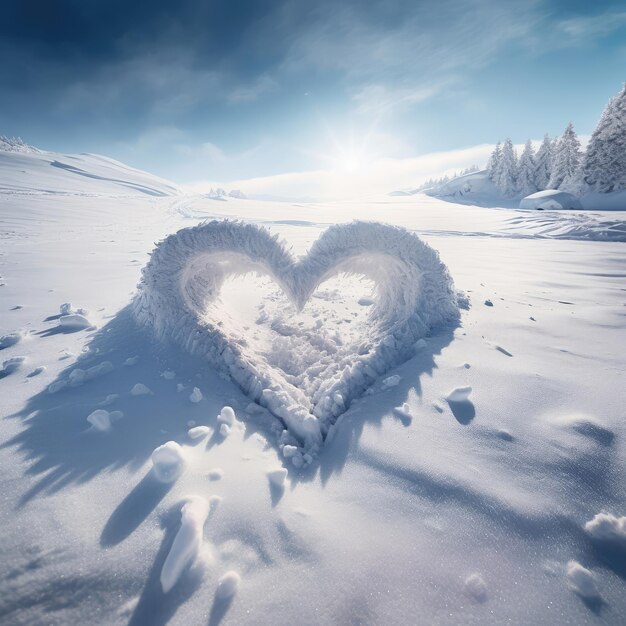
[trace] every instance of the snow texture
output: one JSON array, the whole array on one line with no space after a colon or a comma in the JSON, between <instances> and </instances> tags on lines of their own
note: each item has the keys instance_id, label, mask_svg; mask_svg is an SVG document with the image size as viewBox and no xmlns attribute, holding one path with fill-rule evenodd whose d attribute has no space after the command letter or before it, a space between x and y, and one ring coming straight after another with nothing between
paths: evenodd
<instances>
[{"instance_id":1,"label":"snow texture","mask_svg":"<svg viewBox=\"0 0 626 626\"><path fill-rule=\"evenodd\" d=\"M203 542L203 528L209 512L209 502L201 496L191 496L181 509L181 523L170 550L162 567L160 579L162 589L164 593L168 593L174 586L186 568L195 560L199 553Z\"/></svg>"},{"instance_id":2,"label":"snow texture","mask_svg":"<svg viewBox=\"0 0 626 626\"><path fill-rule=\"evenodd\" d=\"M202 355L220 371L229 375L249 397L281 419L291 434L313 452L337 417L382 374L412 356L415 342L436 327L459 322L459 309L451 278L436 252L406 229L375 223L357 222L332 226L315 242L306 256L296 262L283 242L260 226L225 220L208 222L179 232L168 237L157 246L143 272L143 277L133 304L134 315L139 323L152 329L159 338L177 343L194 355ZM376 283L376 304L370 307L368 334L361 338L360 345L339 346L333 358L318 367L313 378L295 385L279 368L270 366L244 341L221 327L220 320L210 315L225 279L250 272L269 275L300 311L320 284L338 274L364 275Z\"/></svg>"}]
</instances>

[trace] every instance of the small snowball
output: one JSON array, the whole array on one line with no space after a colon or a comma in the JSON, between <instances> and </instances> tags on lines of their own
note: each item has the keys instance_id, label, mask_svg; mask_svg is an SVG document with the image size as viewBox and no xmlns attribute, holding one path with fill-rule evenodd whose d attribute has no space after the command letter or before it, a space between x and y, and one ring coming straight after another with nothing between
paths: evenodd
<instances>
[{"instance_id":1,"label":"small snowball","mask_svg":"<svg viewBox=\"0 0 626 626\"><path fill-rule=\"evenodd\" d=\"M187 434L190 438L194 440L202 438L208 436L212 430L206 426L197 426L189 429Z\"/></svg>"},{"instance_id":2,"label":"small snowball","mask_svg":"<svg viewBox=\"0 0 626 626\"><path fill-rule=\"evenodd\" d=\"M292 457L298 453L298 447L293 445L288 445L288 444L283 446L283 457L288 458Z\"/></svg>"},{"instance_id":3,"label":"small snowball","mask_svg":"<svg viewBox=\"0 0 626 626\"><path fill-rule=\"evenodd\" d=\"M207 475L209 479L209 480L216 481L214 480L219 480L223 477L224 473L224 471L220 468L213 468L213 469L209 471Z\"/></svg>"},{"instance_id":4,"label":"small snowball","mask_svg":"<svg viewBox=\"0 0 626 626\"><path fill-rule=\"evenodd\" d=\"M5 375L12 373L16 371L26 362L27 358L24 356L18 356L7 359L3 362L3 366L2 370Z\"/></svg>"},{"instance_id":5,"label":"small snowball","mask_svg":"<svg viewBox=\"0 0 626 626\"><path fill-rule=\"evenodd\" d=\"M383 379L382 384L383 389L386 389L397 386L400 382L401 381L401 377L400 376L396 374Z\"/></svg>"},{"instance_id":6,"label":"small snowball","mask_svg":"<svg viewBox=\"0 0 626 626\"><path fill-rule=\"evenodd\" d=\"M153 392L145 385L141 383L136 383L132 388L130 392L133 396L149 395L153 395Z\"/></svg>"},{"instance_id":7,"label":"small snowball","mask_svg":"<svg viewBox=\"0 0 626 626\"><path fill-rule=\"evenodd\" d=\"M223 423L220 427L219 431L222 436L222 437L227 438L231 431L231 429L227 424Z\"/></svg>"},{"instance_id":8,"label":"small snowball","mask_svg":"<svg viewBox=\"0 0 626 626\"><path fill-rule=\"evenodd\" d=\"M218 417L218 421L229 426L232 426L236 417L235 413L232 407L228 406L224 406L221 410Z\"/></svg>"},{"instance_id":9,"label":"small snowball","mask_svg":"<svg viewBox=\"0 0 626 626\"><path fill-rule=\"evenodd\" d=\"M467 402L472 391L472 386L465 386L456 388L449 393L446 398L448 402L458 403L463 402Z\"/></svg>"},{"instance_id":10,"label":"small snowball","mask_svg":"<svg viewBox=\"0 0 626 626\"><path fill-rule=\"evenodd\" d=\"M179 444L173 441L168 442L156 448L151 455L154 473L158 480L165 483L174 482L180 475L184 467L185 461L183 449Z\"/></svg>"},{"instance_id":11,"label":"small snowball","mask_svg":"<svg viewBox=\"0 0 626 626\"><path fill-rule=\"evenodd\" d=\"M603 541L611 541L626 548L626 516L617 517L609 513L597 513L594 518L586 523L584 527L586 532L595 539Z\"/></svg>"},{"instance_id":12,"label":"small snowball","mask_svg":"<svg viewBox=\"0 0 626 626\"><path fill-rule=\"evenodd\" d=\"M594 577L591 571L587 569L577 562L572 560L567 563L566 570L566 580L569 588L583 598L589 600L596 600L600 598L600 594Z\"/></svg>"},{"instance_id":13,"label":"small snowball","mask_svg":"<svg viewBox=\"0 0 626 626\"><path fill-rule=\"evenodd\" d=\"M487 597L487 586L482 576L478 573L472 573L465 581L465 592L474 600L481 603L486 601Z\"/></svg>"},{"instance_id":14,"label":"small snowball","mask_svg":"<svg viewBox=\"0 0 626 626\"><path fill-rule=\"evenodd\" d=\"M74 310L71 303L64 303L60 305L59 310L61 315L67 315L71 314L75 311Z\"/></svg>"},{"instance_id":15,"label":"small snowball","mask_svg":"<svg viewBox=\"0 0 626 626\"><path fill-rule=\"evenodd\" d=\"M92 326L91 322L83 315L76 313L77 314L62 315L59 319L59 325L66 328L79 329L88 328Z\"/></svg>"},{"instance_id":16,"label":"small snowball","mask_svg":"<svg viewBox=\"0 0 626 626\"><path fill-rule=\"evenodd\" d=\"M514 440L514 438L507 430L503 429L499 429L496 434L502 440L510 442Z\"/></svg>"},{"instance_id":17,"label":"small snowball","mask_svg":"<svg viewBox=\"0 0 626 626\"><path fill-rule=\"evenodd\" d=\"M176 375L174 371L170 370L166 370L161 373L161 377L167 380L170 380L174 379Z\"/></svg>"},{"instance_id":18,"label":"small snowball","mask_svg":"<svg viewBox=\"0 0 626 626\"><path fill-rule=\"evenodd\" d=\"M99 403L99 406L103 406L101 407L107 406L113 403L113 402L119 398L119 394L110 394L106 396L106 397L103 401Z\"/></svg>"},{"instance_id":19,"label":"small snowball","mask_svg":"<svg viewBox=\"0 0 626 626\"><path fill-rule=\"evenodd\" d=\"M236 594L241 578L236 572L231 570L222 576L219 580L215 595L219 599L223 601L231 598Z\"/></svg>"},{"instance_id":20,"label":"small snowball","mask_svg":"<svg viewBox=\"0 0 626 626\"><path fill-rule=\"evenodd\" d=\"M288 474L288 470L284 468L276 468L278 469L269 470L267 473L268 479L271 484L277 487L283 487L285 483Z\"/></svg>"},{"instance_id":21,"label":"small snowball","mask_svg":"<svg viewBox=\"0 0 626 626\"><path fill-rule=\"evenodd\" d=\"M192 392L189 397L189 399L192 403L196 403L200 402L203 398L203 396L199 388L195 387L194 387Z\"/></svg>"},{"instance_id":22,"label":"small snowball","mask_svg":"<svg viewBox=\"0 0 626 626\"><path fill-rule=\"evenodd\" d=\"M101 432L108 431L111 425L109 412L103 409L98 409L94 411L87 417L87 421L92 425L93 429Z\"/></svg>"},{"instance_id":23,"label":"small snowball","mask_svg":"<svg viewBox=\"0 0 626 626\"><path fill-rule=\"evenodd\" d=\"M127 358L124 363L124 366L133 366L137 364L139 360L139 356L137 354L136 356Z\"/></svg>"},{"instance_id":24,"label":"small snowball","mask_svg":"<svg viewBox=\"0 0 626 626\"><path fill-rule=\"evenodd\" d=\"M494 306L492 301L489 299L488 299L484 301L485 306L492 307Z\"/></svg>"},{"instance_id":25,"label":"small snowball","mask_svg":"<svg viewBox=\"0 0 626 626\"><path fill-rule=\"evenodd\" d=\"M178 393L182 392L185 388L184 384L178 383L176 388Z\"/></svg>"}]
</instances>

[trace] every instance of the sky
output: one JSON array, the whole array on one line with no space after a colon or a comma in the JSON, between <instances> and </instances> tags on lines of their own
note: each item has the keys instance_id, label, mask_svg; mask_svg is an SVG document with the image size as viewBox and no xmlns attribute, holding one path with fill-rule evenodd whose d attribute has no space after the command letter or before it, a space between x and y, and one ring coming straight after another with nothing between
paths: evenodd
<instances>
[{"instance_id":1,"label":"sky","mask_svg":"<svg viewBox=\"0 0 626 626\"><path fill-rule=\"evenodd\" d=\"M219 184L270 196L341 196L365 187L378 190L410 187L429 177L485 161L492 144L509 136L517 143L561 133L569 120L583 137L591 133L608 98L618 92L626 78L626 7L623 2L566 0L437 0L323 0L309 1L227 0L155 0L140 3L127 0L3 0L0 7L0 134L22 137L27 143L58 152L91 152L103 154L193 188Z\"/></svg>"}]
</instances>

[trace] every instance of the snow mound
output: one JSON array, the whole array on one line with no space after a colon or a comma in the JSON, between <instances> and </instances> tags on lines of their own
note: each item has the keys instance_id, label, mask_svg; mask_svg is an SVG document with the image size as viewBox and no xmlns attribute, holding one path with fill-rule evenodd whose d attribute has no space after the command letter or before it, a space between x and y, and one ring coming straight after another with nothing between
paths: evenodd
<instances>
[{"instance_id":1,"label":"snow mound","mask_svg":"<svg viewBox=\"0 0 626 626\"><path fill-rule=\"evenodd\" d=\"M567 192L556 190L544 190L532 194L523 198L520 202L519 208L524 209L540 209L544 210L565 209L582 210L583 206L577 197Z\"/></svg>"},{"instance_id":2,"label":"snow mound","mask_svg":"<svg viewBox=\"0 0 626 626\"><path fill-rule=\"evenodd\" d=\"M307 255L296 261L284 243L261 226L226 220L209 222L172 234L158 245L145 268L133 306L134 316L140 324L151 328L160 339L177 343L193 355L202 355L219 371L230 376L252 400L270 410L299 442L314 453L332 424L378 377L413 355L415 343L437 327L459 322L459 309L453 284L446 268L435 251L413 234L402 228L376 223L356 222L331 226L313 245ZM298 313L322 283L338 275L364 276L375 284L376 302L366 310L370 318L356 341L341 345L330 337L319 360L297 376L292 376L278 365L268 363L277 354L275 349L261 354L249 333L228 324L217 305L225 279L250 273L268 277L277 284ZM298 330L282 323L276 330L287 340ZM309 341L317 341L324 330L319 324Z\"/></svg>"},{"instance_id":3,"label":"snow mound","mask_svg":"<svg viewBox=\"0 0 626 626\"><path fill-rule=\"evenodd\" d=\"M181 524L161 571L160 582L164 593L168 593L174 586L183 572L197 557L202 546L203 538L203 527L209 512L209 504L206 499L200 496L191 496L181 509Z\"/></svg>"},{"instance_id":4,"label":"snow mound","mask_svg":"<svg viewBox=\"0 0 626 626\"><path fill-rule=\"evenodd\" d=\"M586 523L584 527L586 532L593 538L602 541L612 542L626 548L626 516L617 517L609 513L598 513L594 518Z\"/></svg>"},{"instance_id":5,"label":"snow mound","mask_svg":"<svg viewBox=\"0 0 626 626\"><path fill-rule=\"evenodd\" d=\"M566 579L568 587L584 599L589 600L597 600L601 597L594 577L591 571L584 567L579 563L573 560L568 562L566 569Z\"/></svg>"}]
</instances>

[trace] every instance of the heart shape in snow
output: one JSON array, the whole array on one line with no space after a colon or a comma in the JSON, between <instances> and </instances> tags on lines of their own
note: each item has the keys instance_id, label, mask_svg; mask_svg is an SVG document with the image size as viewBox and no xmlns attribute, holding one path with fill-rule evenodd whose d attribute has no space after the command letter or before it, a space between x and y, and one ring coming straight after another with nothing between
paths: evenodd
<instances>
[{"instance_id":1,"label":"heart shape in snow","mask_svg":"<svg viewBox=\"0 0 626 626\"><path fill-rule=\"evenodd\" d=\"M145 268L133 305L134 316L141 324L151 327L159 338L176 342L192 354L205 356L212 365L232 378L248 396L280 418L288 430L310 451L314 451L338 416L380 376L412 355L414 343L437 326L458 321L459 309L451 278L436 252L416 236L405 229L377 223L357 222L330 226L300 260L294 259L283 241L260 226L227 220L209 222L177 232L158 244ZM299 384L303 379L288 374L252 349L243 335L237 337L224 324L215 305L225 279L250 272L265 274L275 282L298 310L302 309L319 285L339 274L363 275L375 283L376 296L360 341L329 353L309 372L306 385Z\"/></svg>"}]
</instances>

